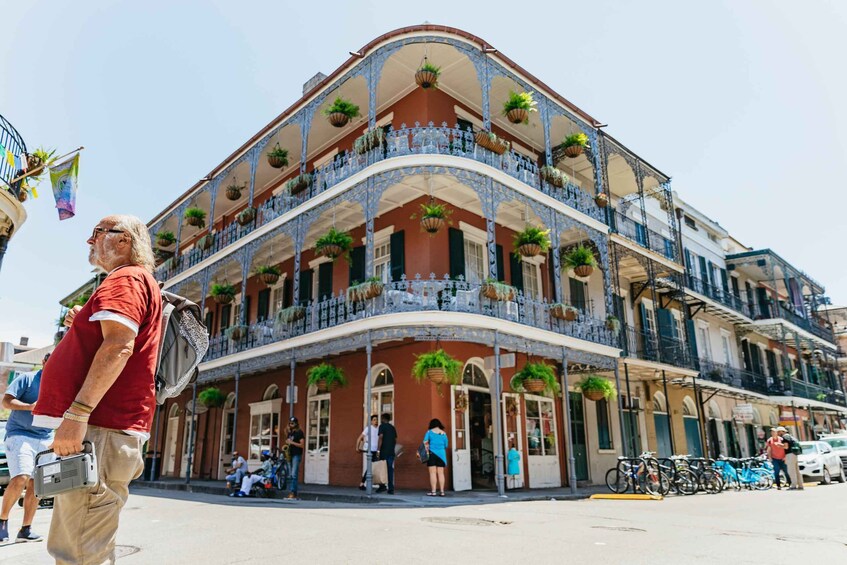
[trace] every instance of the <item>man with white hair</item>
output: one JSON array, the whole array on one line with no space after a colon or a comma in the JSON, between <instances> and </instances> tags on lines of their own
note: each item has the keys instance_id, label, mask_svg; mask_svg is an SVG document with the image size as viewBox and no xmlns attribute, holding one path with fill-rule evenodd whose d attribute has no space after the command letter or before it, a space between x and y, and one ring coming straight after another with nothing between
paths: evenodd
<instances>
[{"instance_id":1,"label":"man with white hair","mask_svg":"<svg viewBox=\"0 0 847 565\"><path fill-rule=\"evenodd\" d=\"M95 449L100 480L95 487L70 491L56 496L47 547L57 564L115 562L114 549L120 511L127 500L129 483L143 472L142 445L148 439L155 407L155 374L160 339L162 306L160 289L152 275L154 260L147 226L137 217L117 215L103 218L94 228L87 242L90 247L89 262L108 274L86 303L69 311L63 323L70 329L57 346L43 372L39 397L33 412L35 425L57 429L52 447L58 457L81 453L83 440L91 441Z\"/></svg>"}]
</instances>

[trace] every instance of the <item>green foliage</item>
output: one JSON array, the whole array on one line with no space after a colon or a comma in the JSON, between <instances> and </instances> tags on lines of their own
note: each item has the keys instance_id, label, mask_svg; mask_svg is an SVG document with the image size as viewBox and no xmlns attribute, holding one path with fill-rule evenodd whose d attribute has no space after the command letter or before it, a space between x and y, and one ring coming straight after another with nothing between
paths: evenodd
<instances>
[{"instance_id":1,"label":"green foliage","mask_svg":"<svg viewBox=\"0 0 847 565\"><path fill-rule=\"evenodd\" d=\"M487 278L484 282L481 290L484 292L490 288L496 296L496 300L501 301L509 301L514 299L516 291L515 287L502 282L500 282L492 278Z\"/></svg>"},{"instance_id":2,"label":"green foliage","mask_svg":"<svg viewBox=\"0 0 847 565\"><path fill-rule=\"evenodd\" d=\"M617 392L612 382L607 379L597 375L588 375L580 381L574 384L575 388L583 392L590 391L601 391L607 400L613 400L616 396Z\"/></svg>"},{"instance_id":3,"label":"green foliage","mask_svg":"<svg viewBox=\"0 0 847 565\"><path fill-rule=\"evenodd\" d=\"M305 317L305 308L302 306L295 305L280 310L277 312L276 317L277 322L284 324L290 324Z\"/></svg>"},{"instance_id":4,"label":"green foliage","mask_svg":"<svg viewBox=\"0 0 847 565\"><path fill-rule=\"evenodd\" d=\"M214 296L224 295L235 296L236 292L235 286L225 283L213 283L211 287L210 292L211 296L216 297Z\"/></svg>"},{"instance_id":5,"label":"green foliage","mask_svg":"<svg viewBox=\"0 0 847 565\"><path fill-rule=\"evenodd\" d=\"M287 192L290 194L294 191L294 187L304 183L306 187L312 185L312 175L307 173L296 176L287 182L285 187Z\"/></svg>"},{"instance_id":6,"label":"green foliage","mask_svg":"<svg viewBox=\"0 0 847 565\"><path fill-rule=\"evenodd\" d=\"M507 151L510 147L510 142L498 136L493 132L484 130L480 130L479 134L480 133L487 136L491 143L498 145L504 145Z\"/></svg>"},{"instance_id":7,"label":"green foliage","mask_svg":"<svg viewBox=\"0 0 847 565\"><path fill-rule=\"evenodd\" d=\"M366 132L354 141L353 146L354 151L359 154L363 154L372 149L374 149L383 145L385 141L385 132L382 128L378 127Z\"/></svg>"},{"instance_id":8,"label":"green foliage","mask_svg":"<svg viewBox=\"0 0 847 565\"><path fill-rule=\"evenodd\" d=\"M816 395L816 400L823 402L825 402L827 399L827 395L824 393L820 393Z\"/></svg>"},{"instance_id":9,"label":"green foliage","mask_svg":"<svg viewBox=\"0 0 847 565\"><path fill-rule=\"evenodd\" d=\"M206 213L203 209L195 207L189 207L184 214L184 218L187 220L191 219L195 219L199 220L199 227L204 227L205 225Z\"/></svg>"},{"instance_id":10,"label":"green foliage","mask_svg":"<svg viewBox=\"0 0 847 565\"><path fill-rule=\"evenodd\" d=\"M172 231L163 231L157 232L156 237L157 241L161 244L170 245L176 242L176 238L175 235Z\"/></svg>"},{"instance_id":11,"label":"green foliage","mask_svg":"<svg viewBox=\"0 0 847 565\"><path fill-rule=\"evenodd\" d=\"M460 372L462 363L457 360L448 354L442 348L435 351L424 353L420 355L416 355L416 360L412 368L412 373L415 379L419 382L426 380L427 370L433 368L443 368L448 382L452 385L459 384L461 377Z\"/></svg>"},{"instance_id":12,"label":"green foliage","mask_svg":"<svg viewBox=\"0 0 847 565\"><path fill-rule=\"evenodd\" d=\"M358 117L360 114L359 107L348 100L338 97L331 103L333 104L324 110L324 114L328 116L333 113L341 113L352 119Z\"/></svg>"},{"instance_id":13,"label":"green foliage","mask_svg":"<svg viewBox=\"0 0 847 565\"><path fill-rule=\"evenodd\" d=\"M564 147L568 147L578 145L583 147L587 147L589 143L589 139L586 133L579 133L571 134L566 137L563 143Z\"/></svg>"},{"instance_id":14,"label":"green foliage","mask_svg":"<svg viewBox=\"0 0 847 565\"><path fill-rule=\"evenodd\" d=\"M446 204L433 201L421 203L419 213L413 214L409 219L416 219L419 214L421 218L441 218L447 221L454 211Z\"/></svg>"},{"instance_id":15,"label":"green foliage","mask_svg":"<svg viewBox=\"0 0 847 565\"><path fill-rule=\"evenodd\" d=\"M546 165L541 167L539 171L542 177L549 182L555 180L564 187L569 181L569 177L560 169L554 166Z\"/></svg>"},{"instance_id":16,"label":"green foliage","mask_svg":"<svg viewBox=\"0 0 847 565\"><path fill-rule=\"evenodd\" d=\"M323 254L324 249L328 246L333 245L339 246L346 257L352 247L353 239L347 232L342 232L337 230L333 227L331 227L326 234L317 239L315 246L315 249L318 254Z\"/></svg>"},{"instance_id":17,"label":"green foliage","mask_svg":"<svg viewBox=\"0 0 847 565\"><path fill-rule=\"evenodd\" d=\"M616 336L620 331L622 326L621 322L617 317L613 315L609 315L606 319L606 327Z\"/></svg>"},{"instance_id":18,"label":"green foliage","mask_svg":"<svg viewBox=\"0 0 847 565\"><path fill-rule=\"evenodd\" d=\"M583 244L580 244L570 249L563 251L561 257L562 269L572 269L581 266L586 266L597 267L597 262L596 257L591 249Z\"/></svg>"},{"instance_id":19,"label":"green foliage","mask_svg":"<svg viewBox=\"0 0 847 565\"><path fill-rule=\"evenodd\" d=\"M46 149L42 146L36 149L30 154L27 155L27 161L28 171L42 165L46 167L42 169L37 173L29 176L24 180L30 187L38 184L46 173L49 166L56 161L55 156L56 149Z\"/></svg>"},{"instance_id":20,"label":"green foliage","mask_svg":"<svg viewBox=\"0 0 847 565\"><path fill-rule=\"evenodd\" d=\"M358 281L353 281L352 285L347 290L347 301L350 302L362 301L380 295L385 285L379 277L371 277L362 283L358 283Z\"/></svg>"},{"instance_id":21,"label":"green foliage","mask_svg":"<svg viewBox=\"0 0 847 565\"><path fill-rule=\"evenodd\" d=\"M536 379L544 381L545 390L558 395L560 387L554 368L544 363L529 362L524 365L524 367L513 376L510 383L512 390L519 391L525 390L523 385L526 380L532 380Z\"/></svg>"},{"instance_id":22,"label":"green foliage","mask_svg":"<svg viewBox=\"0 0 847 565\"><path fill-rule=\"evenodd\" d=\"M312 367L307 372L307 383L309 386L316 385L319 381L324 380L328 386L336 382L338 386L345 386L348 382L342 370L336 366L326 363L322 363Z\"/></svg>"},{"instance_id":23,"label":"green foliage","mask_svg":"<svg viewBox=\"0 0 847 565\"><path fill-rule=\"evenodd\" d=\"M514 235L513 244L514 252L516 256L520 256L519 247L525 244L538 244L541 248L541 253L546 253L550 247L550 241L549 237L550 229L546 230L533 226L528 226L523 230Z\"/></svg>"},{"instance_id":24,"label":"green foliage","mask_svg":"<svg viewBox=\"0 0 847 565\"><path fill-rule=\"evenodd\" d=\"M198 402L210 408L220 407L223 406L226 401L226 396L218 387L209 387L198 393L197 398Z\"/></svg>"},{"instance_id":25,"label":"green foliage","mask_svg":"<svg viewBox=\"0 0 847 565\"><path fill-rule=\"evenodd\" d=\"M537 111L537 103L533 98L532 93L525 92L517 93L513 91L510 91L509 96L503 107L503 113L504 115L513 109L523 109L532 112Z\"/></svg>"},{"instance_id":26,"label":"green foliage","mask_svg":"<svg viewBox=\"0 0 847 565\"><path fill-rule=\"evenodd\" d=\"M425 61L418 70L428 72L435 74L436 78L440 76L441 68L432 64L427 61Z\"/></svg>"},{"instance_id":27,"label":"green foliage","mask_svg":"<svg viewBox=\"0 0 847 565\"><path fill-rule=\"evenodd\" d=\"M267 274L272 274L280 276L282 272L278 266L272 265L261 265L256 268L256 275Z\"/></svg>"},{"instance_id":28,"label":"green foliage","mask_svg":"<svg viewBox=\"0 0 847 565\"><path fill-rule=\"evenodd\" d=\"M287 149L281 148L280 144L276 143L274 147L267 153L267 156L279 159L285 162L284 166L288 166L288 157L289 153Z\"/></svg>"}]
</instances>

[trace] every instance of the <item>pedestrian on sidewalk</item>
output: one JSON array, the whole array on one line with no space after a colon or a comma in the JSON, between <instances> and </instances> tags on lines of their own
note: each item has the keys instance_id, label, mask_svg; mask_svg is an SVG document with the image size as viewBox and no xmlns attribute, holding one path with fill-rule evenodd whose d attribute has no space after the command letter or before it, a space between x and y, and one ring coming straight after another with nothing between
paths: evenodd
<instances>
[{"instance_id":1,"label":"pedestrian on sidewalk","mask_svg":"<svg viewBox=\"0 0 847 565\"><path fill-rule=\"evenodd\" d=\"M774 480L778 490L781 490L781 474L784 473L787 479L787 488L791 488L791 479L785 462L786 450L786 443L780 438L776 428L771 428L771 436L766 443L766 449L767 455L770 459L773 466Z\"/></svg>"},{"instance_id":2,"label":"pedestrian on sidewalk","mask_svg":"<svg viewBox=\"0 0 847 565\"><path fill-rule=\"evenodd\" d=\"M24 510L22 525L16 536L16 542L27 542L42 541L42 537L32 532L31 527L38 505L34 491L33 474L36 454L48 449L53 437L53 429L33 426L32 411L38 398L42 371L21 374L10 383L0 403L3 409L11 410L6 425L5 450L11 479L3 494L0 516L0 542L9 541L9 532L8 521L10 513L25 487ZM50 355L48 353L42 360L45 365Z\"/></svg>"},{"instance_id":3,"label":"pedestrian on sidewalk","mask_svg":"<svg viewBox=\"0 0 847 565\"><path fill-rule=\"evenodd\" d=\"M114 562L116 537L120 513L127 500L129 482L141 476L144 466L140 448L148 440L156 404L154 374L158 360L162 313L161 291L152 274L155 264L147 225L135 216L115 215L100 219L88 239L89 262L107 275L83 306L76 306L65 316L64 323L69 329L57 346L43 371L38 401L33 411L34 425L56 429L52 448L58 457L82 453L83 440L91 442L95 449L99 481L96 487L72 490L55 496L47 550L58 563L93 563Z\"/></svg>"},{"instance_id":4,"label":"pedestrian on sidewalk","mask_svg":"<svg viewBox=\"0 0 847 565\"><path fill-rule=\"evenodd\" d=\"M239 487L248 471L248 465L245 459L236 450L232 452L231 468L227 470L226 480L228 488L235 489Z\"/></svg>"},{"instance_id":5,"label":"pedestrian on sidewalk","mask_svg":"<svg viewBox=\"0 0 847 565\"><path fill-rule=\"evenodd\" d=\"M396 453L396 445L397 433L396 429L391 423L391 414L387 413L383 413L381 417L381 423L378 429L378 441L377 458L386 462L387 474L387 490L388 494L394 494L395 485L394 482L394 464ZM380 493L386 491L386 485L381 485L377 492Z\"/></svg>"},{"instance_id":6,"label":"pedestrian on sidewalk","mask_svg":"<svg viewBox=\"0 0 847 565\"><path fill-rule=\"evenodd\" d=\"M443 426L439 419L432 419L429 424L428 429L424 437L423 442L426 448L428 455L427 464L429 473L431 490L426 494L429 496L445 496L445 477L444 470L446 466L447 457L446 452L449 442Z\"/></svg>"},{"instance_id":7,"label":"pedestrian on sidewalk","mask_svg":"<svg viewBox=\"0 0 847 565\"><path fill-rule=\"evenodd\" d=\"M305 446L305 436L299 425L298 419L292 416L289 420L289 429L287 438L285 443L288 447L290 461L289 490L288 499L297 499L298 493L298 481L300 464Z\"/></svg>"},{"instance_id":8,"label":"pedestrian on sidewalk","mask_svg":"<svg viewBox=\"0 0 847 565\"><path fill-rule=\"evenodd\" d=\"M377 415L373 414L370 418L370 422L361 433L357 440L356 448L358 452L363 453L371 452L371 461L374 462L379 460L377 453L378 447L379 428L378 423L379 419ZM362 476L359 488L361 490L366 490L366 481L367 467Z\"/></svg>"},{"instance_id":9,"label":"pedestrian on sidewalk","mask_svg":"<svg viewBox=\"0 0 847 565\"><path fill-rule=\"evenodd\" d=\"M798 457L802 450L799 440L790 435L785 427L780 426L776 428L779 435L786 447L786 465L792 478L791 490L803 490L803 485L802 477L800 473Z\"/></svg>"},{"instance_id":10,"label":"pedestrian on sidewalk","mask_svg":"<svg viewBox=\"0 0 847 565\"><path fill-rule=\"evenodd\" d=\"M516 488L517 482L517 478L520 474L521 455L516 448L514 439L510 439L509 444L510 449L507 454L507 459L508 463L507 468L507 473L511 487L509 488Z\"/></svg>"},{"instance_id":11,"label":"pedestrian on sidewalk","mask_svg":"<svg viewBox=\"0 0 847 565\"><path fill-rule=\"evenodd\" d=\"M230 497L245 497L249 496L254 485L272 476L272 469L273 463L268 452L263 452L261 456L261 468L252 473L248 471L241 481L240 486L240 490L230 493Z\"/></svg>"}]
</instances>

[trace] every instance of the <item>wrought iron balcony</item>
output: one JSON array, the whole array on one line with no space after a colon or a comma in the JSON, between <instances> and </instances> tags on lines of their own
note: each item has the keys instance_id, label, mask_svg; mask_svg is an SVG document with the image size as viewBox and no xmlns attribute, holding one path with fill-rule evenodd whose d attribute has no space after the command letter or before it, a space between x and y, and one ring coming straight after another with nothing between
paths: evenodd
<instances>
[{"instance_id":1,"label":"wrought iron balcony","mask_svg":"<svg viewBox=\"0 0 847 565\"><path fill-rule=\"evenodd\" d=\"M699 359L700 378L761 394L782 394L783 390L780 381L773 382L769 377L717 362L704 358Z\"/></svg>"},{"instance_id":2,"label":"wrought iron balcony","mask_svg":"<svg viewBox=\"0 0 847 565\"><path fill-rule=\"evenodd\" d=\"M622 343L623 355L649 361L660 362L679 367L692 368L692 362L688 346L685 341L675 337L662 335L648 329L628 326L623 328L621 337Z\"/></svg>"},{"instance_id":3,"label":"wrought iron balcony","mask_svg":"<svg viewBox=\"0 0 847 565\"><path fill-rule=\"evenodd\" d=\"M525 296L521 291L515 290L510 300L492 300L483 296L480 283L473 283L462 280L438 279L433 275L423 279L419 275L412 279L406 279L386 284L378 297L358 301L349 290L320 300L313 300L304 305L292 307L277 313L274 319L250 324L239 338L234 340L225 333L212 339L206 361L302 335L339 326L346 323L377 316L407 312L437 311L478 314L613 347L617 347L618 338L606 326L605 321L581 314L575 321L568 322L551 317L551 303Z\"/></svg>"},{"instance_id":4,"label":"wrought iron balcony","mask_svg":"<svg viewBox=\"0 0 847 565\"><path fill-rule=\"evenodd\" d=\"M794 307L781 301L778 303L760 303L750 306L754 306L753 318L756 320L771 319L783 319L831 343L835 343L835 338L833 329L822 321L818 320L814 315L809 315L804 312L803 315L797 313Z\"/></svg>"},{"instance_id":5,"label":"wrought iron balcony","mask_svg":"<svg viewBox=\"0 0 847 565\"><path fill-rule=\"evenodd\" d=\"M637 243L641 246L652 251L672 261L678 261L677 247L673 241L616 210L611 210L609 216L609 224L613 231Z\"/></svg>"},{"instance_id":6,"label":"wrought iron balcony","mask_svg":"<svg viewBox=\"0 0 847 565\"><path fill-rule=\"evenodd\" d=\"M512 150L498 155L476 144L473 132L456 127L448 127L446 123L436 126L431 122L423 127L417 122L413 128L402 124L401 128L387 132L384 144L361 154L351 150L311 172L311 186L293 196L284 192L271 198L257 206L256 218L248 226L241 226L235 221L213 235L214 243L205 250L194 248L186 254L168 261L156 270L157 280L166 280L189 268L288 211L316 196L375 163L395 157L410 155L443 155L466 158L491 166L543 193L601 222L605 222L605 212L598 207L591 196L578 186L569 182L562 187L556 187L541 179L537 162Z\"/></svg>"},{"instance_id":7,"label":"wrought iron balcony","mask_svg":"<svg viewBox=\"0 0 847 565\"><path fill-rule=\"evenodd\" d=\"M847 406L847 400L842 392L797 379L791 379L791 394L803 398L825 402L841 406Z\"/></svg>"},{"instance_id":8,"label":"wrought iron balcony","mask_svg":"<svg viewBox=\"0 0 847 565\"><path fill-rule=\"evenodd\" d=\"M755 308L744 300L738 295L733 293L727 289L714 285L690 274L686 278L686 286L690 289L715 301L751 319L755 316Z\"/></svg>"}]
</instances>

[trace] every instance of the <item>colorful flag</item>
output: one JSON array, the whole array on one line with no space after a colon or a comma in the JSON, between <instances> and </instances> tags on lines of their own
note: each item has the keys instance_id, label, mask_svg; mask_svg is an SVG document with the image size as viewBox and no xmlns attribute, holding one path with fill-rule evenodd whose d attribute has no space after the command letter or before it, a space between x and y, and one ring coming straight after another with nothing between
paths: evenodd
<instances>
[{"instance_id":1,"label":"colorful flag","mask_svg":"<svg viewBox=\"0 0 847 565\"><path fill-rule=\"evenodd\" d=\"M21 154L20 159L21 163L21 167L19 168L25 172L27 172L28 166L28 162L27 155L25 154Z\"/></svg>"},{"instance_id":2,"label":"colorful flag","mask_svg":"<svg viewBox=\"0 0 847 565\"><path fill-rule=\"evenodd\" d=\"M15 167L15 163L13 154L8 150L7 149L5 154L6 160L10 167Z\"/></svg>"},{"instance_id":3,"label":"colorful flag","mask_svg":"<svg viewBox=\"0 0 847 565\"><path fill-rule=\"evenodd\" d=\"M78 176L79 152L73 158L59 165L54 165L50 167L50 174L53 192L55 198L60 220L72 218L75 214L75 202L77 190Z\"/></svg>"}]
</instances>

